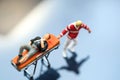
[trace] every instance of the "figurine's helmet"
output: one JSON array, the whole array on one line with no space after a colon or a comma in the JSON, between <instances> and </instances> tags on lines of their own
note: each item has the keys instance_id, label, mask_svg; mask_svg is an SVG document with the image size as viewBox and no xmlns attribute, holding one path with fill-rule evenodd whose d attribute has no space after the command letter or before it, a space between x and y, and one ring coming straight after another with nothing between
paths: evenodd
<instances>
[{"instance_id":1,"label":"figurine's helmet","mask_svg":"<svg viewBox=\"0 0 120 80\"><path fill-rule=\"evenodd\" d=\"M79 20L77 21L76 22L76 26L80 26L82 23L83 22Z\"/></svg>"}]
</instances>

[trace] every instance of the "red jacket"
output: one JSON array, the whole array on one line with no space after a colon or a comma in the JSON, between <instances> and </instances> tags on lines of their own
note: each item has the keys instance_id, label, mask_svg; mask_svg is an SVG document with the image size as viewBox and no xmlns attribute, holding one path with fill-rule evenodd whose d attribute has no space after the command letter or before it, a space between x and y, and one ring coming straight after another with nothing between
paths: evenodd
<instances>
[{"instance_id":1,"label":"red jacket","mask_svg":"<svg viewBox=\"0 0 120 80\"><path fill-rule=\"evenodd\" d=\"M82 23L81 25L82 26L77 29L76 25L74 24L76 23L72 23L66 27L60 34L61 38L63 36L68 32L68 38L73 39L75 39L77 36L80 30L80 29L85 28L83 29L89 30L89 27L85 24Z\"/></svg>"}]
</instances>

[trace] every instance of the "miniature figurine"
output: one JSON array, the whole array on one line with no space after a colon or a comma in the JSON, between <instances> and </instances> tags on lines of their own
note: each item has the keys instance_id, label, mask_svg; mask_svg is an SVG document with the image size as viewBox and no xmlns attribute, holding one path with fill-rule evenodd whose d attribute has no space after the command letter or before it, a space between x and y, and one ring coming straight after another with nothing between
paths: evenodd
<instances>
[{"instance_id":1,"label":"miniature figurine","mask_svg":"<svg viewBox=\"0 0 120 80\"><path fill-rule=\"evenodd\" d=\"M22 49L22 45L20 51L19 56L15 56L11 61L11 63L15 69L18 69L16 70L20 71L24 70L24 76L28 78L30 80L32 80L35 74L37 67L36 69L38 61L39 60L41 59L41 63L42 61L41 65L44 65L48 67L49 69L50 67L50 63L48 59L49 56L52 51L58 49L60 42L60 40L53 34L46 34L46 35L42 37L44 38L36 37L36 38L31 40L30 42L31 43L27 45L23 45L28 47L23 47ZM24 56L25 57L27 58L26 61L25 60ZM33 66L32 69L31 68L32 67L29 66L34 65ZM45 62L44 64L44 60L45 58ZM41 69L42 71L42 66ZM43 43L42 41L43 39ZM43 44L43 48L42 46ZM47 65L46 63L47 61ZM30 68L30 69L28 68L30 67ZM30 72L28 71L30 70L30 71ZM33 70L32 72L31 70L32 70ZM26 56L27 54L27 57Z\"/></svg>"},{"instance_id":2,"label":"miniature figurine","mask_svg":"<svg viewBox=\"0 0 120 80\"><path fill-rule=\"evenodd\" d=\"M24 62L33 55L37 52L39 52L37 51L43 52L47 49L48 45L46 41L47 40L48 40L50 36L48 35L50 34L47 34L42 37L44 38L36 37L34 39L30 40L29 44L21 46L20 48L18 57L19 57L17 61L17 65L19 65L19 64ZM26 54L23 58L22 53L24 50L28 50L28 54Z\"/></svg>"},{"instance_id":3,"label":"miniature figurine","mask_svg":"<svg viewBox=\"0 0 120 80\"><path fill-rule=\"evenodd\" d=\"M79 33L80 29L84 28L85 29L90 33L91 33L91 31L89 27L81 21L79 20L75 22L70 24L58 35L58 39L59 39L65 35L67 33L68 33L66 42L65 43L64 49L62 55L63 53L63 57L67 57L66 51L68 47L71 43L73 40L73 43L70 48L69 50L73 52L74 52L74 47L75 47L77 43L77 39L76 39Z\"/></svg>"}]
</instances>

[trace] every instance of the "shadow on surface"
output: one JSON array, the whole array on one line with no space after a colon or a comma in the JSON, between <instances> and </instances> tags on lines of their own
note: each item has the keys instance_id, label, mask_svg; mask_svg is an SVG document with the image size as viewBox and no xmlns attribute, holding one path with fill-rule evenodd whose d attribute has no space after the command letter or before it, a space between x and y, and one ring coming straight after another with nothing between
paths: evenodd
<instances>
[{"instance_id":1,"label":"shadow on surface","mask_svg":"<svg viewBox=\"0 0 120 80\"><path fill-rule=\"evenodd\" d=\"M48 70L46 71L34 80L58 80L58 79L60 76L61 75L57 72L58 71L52 68L48 68L50 69L46 69Z\"/></svg>"},{"instance_id":2,"label":"shadow on surface","mask_svg":"<svg viewBox=\"0 0 120 80\"><path fill-rule=\"evenodd\" d=\"M82 61L77 62L76 60L77 54L76 52L69 52L73 55L69 58L64 58L67 64L67 66L63 66L59 68L59 70L63 70L64 69L69 71L73 71L74 73L79 74L80 73L79 69L83 64L84 63L89 59L89 55L81 60Z\"/></svg>"},{"instance_id":3,"label":"shadow on surface","mask_svg":"<svg viewBox=\"0 0 120 80\"><path fill-rule=\"evenodd\" d=\"M77 53L73 52L71 52L72 56L69 58L64 58L67 64L67 66L63 66L57 69L51 68L47 68L47 70L38 76L35 80L58 80L60 77L60 72L59 74L58 70L63 70L64 69L69 71L73 71L74 73L79 74L80 73L79 69L83 64L84 63L89 59L89 56L88 56L84 58L78 62L76 61ZM42 71L42 70L41 69L41 71Z\"/></svg>"}]
</instances>

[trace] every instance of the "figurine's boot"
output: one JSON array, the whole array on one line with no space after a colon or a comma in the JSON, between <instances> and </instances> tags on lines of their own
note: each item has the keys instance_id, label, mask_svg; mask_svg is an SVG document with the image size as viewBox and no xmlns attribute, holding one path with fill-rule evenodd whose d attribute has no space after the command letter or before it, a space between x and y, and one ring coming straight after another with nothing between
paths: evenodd
<instances>
[{"instance_id":1,"label":"figurine's boot","mask_svg":"<svg viewBox=\"0 0 120 80\"><path fill-rule=\"evenodd\" d=\"M65 49L62 53L63 57L66 58L67 56L66 50Z\"/></svg>"},{"instance_id":2,"label":"figurine's boot","mask_svg":"<svg viewBox=\"0 0 120 80\"><path fill-rule=\"evenodd\" d=\"M68 51L71 52L75 52L75 49L73 48L69 48Z\"/></svg>"},{"instance_id":3,"label":"figurine's boot","mask_svg":"<svg viewBox=\"0 0 120 80\"><path fill-rule=\"evenodd\" d=\"M22 57L22 55L18 55L17 64L15 65L20 65L20 62L19 61Z\"/></svg>"},{"instance_id":4,"label":"figurine's boot","mask_svg":"<svg viewBox=\"0 0 120 80\"><path fill-rule=\"evenodd\" d=\"M24 46L20 47L20 48L18 56L17 63L16 65L19 65L20 63L21 58L23 57L22 54L23 51L25 46Z\"/></svg>"},{"instance_id":5,"label":"figurine's boot","mask_svg":"<svg viewBox=\"0 0 120 80\"><path fill-rule=\"evenodd\" d=\"M24 63L28 58L28 55L27 54L23 56L19 61L20 64Z\"/></svg>"}]
</instances>

